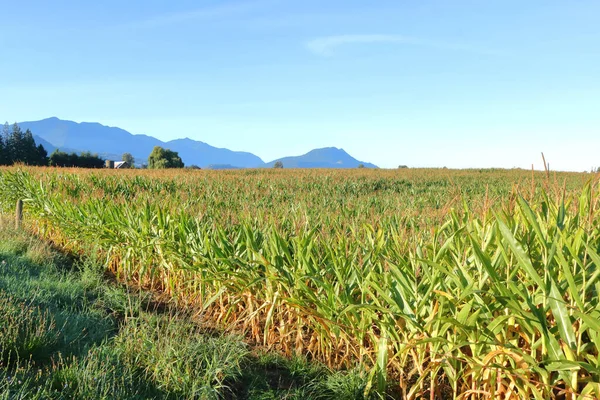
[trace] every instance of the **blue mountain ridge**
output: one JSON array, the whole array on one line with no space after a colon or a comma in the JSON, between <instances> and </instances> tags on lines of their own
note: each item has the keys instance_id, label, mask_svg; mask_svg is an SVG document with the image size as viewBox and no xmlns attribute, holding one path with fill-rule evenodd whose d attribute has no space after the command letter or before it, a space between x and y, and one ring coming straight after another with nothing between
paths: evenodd
<instances>
[{"instance_id":1,"label":"blue mountain ridge","mask_svg":"<svg viewBox=\"0 0 600 400\"><path fill-rule=\"evenodd\" d=\"M18 123L23 130L30 129L37 143L43 145L50 155L55 149L70 152L80 152L87 151L98 154L104 158L118 160L124 152L130 153L135 157L137 162L144 162L154 147L159 146L178 152L180 156L186 165L197 165L203 168L223 169L228 168L259 168L272 167L277 161L281 161L285 168L356 168L360 163L369 168L378 168L373 164L361 162L353 158L342 149L332 147L313 150L303 155L294 157L286 157L266 163L259 157L251 153L214 147L206 143L186 138L164 142L151 136L134 134L117 127L110 127L94 122L86 122L78 123L53 117L37 121L27 121Z\"/></svg>"},{"instance_id":2,"label":"blue mountain ridge","mask_svg":"<svg viewBox=\"0 0 600 400\"><path fill-rule=\"evenodd\" d=\"M284 157L265 164L265 168L273 167L276 162L281 162L284 168L356 168L361 164L367 168L379 168L375 165L370 163L360 161L355 159L342 149L334 147L325 147L327 148L316 149L312 150L305 154L300 156Z\"/></svg>"}]
</instances>

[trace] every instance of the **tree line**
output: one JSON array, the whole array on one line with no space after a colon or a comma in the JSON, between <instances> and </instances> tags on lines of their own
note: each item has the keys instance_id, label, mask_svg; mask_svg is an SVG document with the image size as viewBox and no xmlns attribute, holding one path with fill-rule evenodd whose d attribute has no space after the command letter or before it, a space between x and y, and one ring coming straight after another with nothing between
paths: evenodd
<instances>
[{"instance_id":1,"label":"tree line","mask_svg":"<svg viewBox=\"0 0 600 400\"><path fill-rule=\"evenodd\" d=\"M11 126L6 122L3 127L0 137L0 165L12 165L18 163L34 166L49 166L70 167L93 168L102 168L105 161L96 155L89 152L85 152L80 154L72 153L68 153L56 150L49 156L42 144L36 145L32 132L28 129L23 132L19 125L15 123Z\"/></svg>"},{"instance_id":2,"label":"tree line","mask_svg":"<svg viewBox=\"0 0 600 400\"><path fill-rule=\"evenodd\" d=\"M12 165L18 163L35 166L71 167L88 168L104 168L105 160L90 152L74 153L63 152L57 149L49 156L42 144L36 145L32 132L28 128L24 133L16 122L11 126L6 122L3 127L0 136L0 166ZM156 146L150 155L146 167L151 169L184 168L184 163L176 152ZM130 167L134 167L134 159L131 154L125 153L122 158Z\"/></svg>"},{"instance_id":3,"label":"tree line","mask_svg":"<svg viewBox=\"0 0 600 400\"><path fill-rule=\"evenodd\" d=\"M56 167L67 167L90 168L103 168L105 165L105 161L97 155L89 152L83 152L80 154L63 152L56 149L49 157L49 165Z\"/></svg>"},{"instance_id":4,"label":"tree line","mask_svg":"<svg viewBox=\"0 0 600 400\"><path fill-rule=\"evenodd\" d=\"M11 128L8 123L5 123L0 136L0 165L11 165L15 163L21 163L38 166L48 165L49 161L47 152L42 145L36 146L33 135L29 129L23 132L16 122Z\"/></svg>"}]
</instances>

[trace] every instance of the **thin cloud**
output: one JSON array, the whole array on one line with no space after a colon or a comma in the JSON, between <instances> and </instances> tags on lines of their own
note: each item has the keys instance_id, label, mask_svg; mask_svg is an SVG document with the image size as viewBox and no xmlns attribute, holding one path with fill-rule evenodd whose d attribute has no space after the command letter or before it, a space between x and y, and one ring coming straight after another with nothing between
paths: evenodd
<instances>
[{"instance_id":1,"label":"thin cloud","mask_svg":"<svg viewBox=\"0 0 600 400\"><path fill-rule=\"evenodd\" d=\"M380 43L401 44L433 48L443 50L459 51L487 55L500 55L501 53L497 51L488 49L483 49L468 45L457 43L452 43L439 41L425 40L407 36L397 35L367 34L361 35L341 35L322 37L311 40L305 43L305 46L312 52L318 55L325 56L332 56L339 47L349 45L372 44Z\"/></svg>"},{"instance_id":2,"label":"thin cloud","mask_svg":"<svg viewBox=\"0 0 600 400\"><path fill-rule=\"evenodd\" d=\"M259 0L253 1L239 2L201 8L179 12L175 12L158 15L142 20L131 22L127 24L128 27L143 28L150 28L159 27L206 19L211 19L233 15L246 13L255 9L273 3L269 0Z\"/></svg>"},{"instance_id":3,"label":"thin cloud","mask_svg":"<svg viewBox=\"0 0 600 400\"><path fill-rule=\"evenodd\" d=\"M371 34L369 35L344 35L330 36L314 39L306 43L306 47L313 52L320 55L332 55L337 48L344 45L382 43L409 43L413 40L407 37L396 35L385 35Z\"/></svg>"}]
</instances>

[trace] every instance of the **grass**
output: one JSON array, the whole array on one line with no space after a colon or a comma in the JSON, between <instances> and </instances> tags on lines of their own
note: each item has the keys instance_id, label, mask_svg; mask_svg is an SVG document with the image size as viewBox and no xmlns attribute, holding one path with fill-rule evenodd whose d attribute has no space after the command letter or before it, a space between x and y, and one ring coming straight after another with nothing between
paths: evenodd
<instances>
[{"instance_id":1,"label":"grass","mask_svg":"<svg viewBox=\"0 0 600 400\"><path fill-rule=\"evenodd\" d=\"M125 287L107 281L97 260L74 261L52 248L46 243L22 230L16 231L7 227L8 221L4 218L0 232L0 399L196 399L231 398L249 399L304 398L361 398L366 380L358 378L356 373L332 373L324 367L298 359L292 360L251 348L240 337L202 329L189 315L168 307L157 307L152 294L145 292L130 293Z\"/></svg>"}]
</instances>

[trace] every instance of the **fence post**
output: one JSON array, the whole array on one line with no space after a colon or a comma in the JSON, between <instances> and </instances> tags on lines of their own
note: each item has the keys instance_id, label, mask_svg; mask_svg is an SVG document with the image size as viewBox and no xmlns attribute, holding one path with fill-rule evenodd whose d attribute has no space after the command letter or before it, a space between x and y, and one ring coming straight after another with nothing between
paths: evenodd
<instances>
[{"instance_id":1,"label":"fence post","mask_svg":"<svg viewBox=\"0 0 600 400\"><path fill-rule=\"evenodd\" d=\"M23 201L19 199L16 204L15 223L16 229L20 229L21 227L23 216Z\"/></svg>"}]
</instances>

